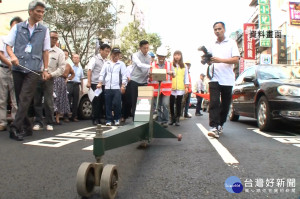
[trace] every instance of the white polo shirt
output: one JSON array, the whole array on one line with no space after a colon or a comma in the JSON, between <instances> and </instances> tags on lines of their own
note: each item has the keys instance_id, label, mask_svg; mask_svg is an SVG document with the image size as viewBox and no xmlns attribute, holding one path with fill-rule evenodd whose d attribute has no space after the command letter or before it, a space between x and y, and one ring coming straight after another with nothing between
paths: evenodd
<instances>
[{"instance_id":1,"label":"white polo shirt","mask_svg":"<svg viewBox=\"0 0 300 199\"><path fill-rule=\"evenodd\" d=\"M213 44L209 52L211 52L213 57L224 58L240 57L240 54L236 43L234 40L225 37L225 39L220 43L217 41ZM233 71L234 65L234 64L217 63L213 63L214 67L214 73L213 78L209 81L213 82L217 82L221 85L228 86L233 86L235 81L235 75Z\"/></svg>"}]
</instances>

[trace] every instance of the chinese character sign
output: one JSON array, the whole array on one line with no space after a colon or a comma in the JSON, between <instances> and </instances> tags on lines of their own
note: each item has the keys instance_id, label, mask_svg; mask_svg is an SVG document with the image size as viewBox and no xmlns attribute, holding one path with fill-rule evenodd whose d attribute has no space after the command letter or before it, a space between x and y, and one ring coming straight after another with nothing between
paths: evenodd
<instances>
[{"instance_id":1,"label":"chinese character sign","mask_svg":"<svg viewBox=\"0 0 300 199\"><path fill-rule=\"evenodd\" d=\"M278 56L278 64L287 64L287 52L286 39L286 35L284 35L284 37L278 40L278 50L277 48Z\"/></svg>"},{"instance_id":2,"label":"chinese character sign","mask_svg":"<svg viewBox=\"0 0 300 199\"><path fill-rule=\"evenodd\" d=\"M293 25L300 25L300 3L294 2L289 2L290 19L290 24Z\"/></svg>"},{"instance_id":3,"label":"chinese character sign","mask_svg":"<svg viewBox=\"0 0 300 199\"><path fill-rule=\"evenodd\" d=\"M256 53L255 44L255 38L254 38L250 35L254 33L253 32L255 28L255 24L247 23L245 24L244 25L244 58L247 59L255 59L255 51Z\"/></svg>"}]
</instances>

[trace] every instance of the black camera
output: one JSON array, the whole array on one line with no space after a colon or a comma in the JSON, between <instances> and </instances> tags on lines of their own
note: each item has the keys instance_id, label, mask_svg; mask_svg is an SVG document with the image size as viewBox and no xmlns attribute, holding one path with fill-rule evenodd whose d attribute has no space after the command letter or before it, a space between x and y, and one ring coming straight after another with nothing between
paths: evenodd
<instances>
[{"instance_id":1,"label":"black camera","mask_svg":"<svg viewBox=\"0 0 300 199\"><path fill-rule=\"evenodd\" d=\"M204 64L208 64L209 63L212 56L212 54L208 52L205 46L202 46L198 48L198 51L202 51L204 53L202 57L201 63L204 65Z\"/></svg>"}]
</instances>

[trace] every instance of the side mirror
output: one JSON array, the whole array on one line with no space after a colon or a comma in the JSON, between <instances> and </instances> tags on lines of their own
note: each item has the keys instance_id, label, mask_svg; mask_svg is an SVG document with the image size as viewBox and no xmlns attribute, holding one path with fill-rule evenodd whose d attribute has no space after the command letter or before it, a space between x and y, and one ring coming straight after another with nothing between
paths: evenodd
<instances>
[{"instance_id":1,"label":"side mirror","mask_svg":"<svg viewBox=\"0 0 300 199\"><path fill-rule=\"evenodd\" d=\"M246 77L245 76L243 80L245 81L243 82L254 82L254 77L252 76L247 76Z\"/></svg>"}]
</instances>

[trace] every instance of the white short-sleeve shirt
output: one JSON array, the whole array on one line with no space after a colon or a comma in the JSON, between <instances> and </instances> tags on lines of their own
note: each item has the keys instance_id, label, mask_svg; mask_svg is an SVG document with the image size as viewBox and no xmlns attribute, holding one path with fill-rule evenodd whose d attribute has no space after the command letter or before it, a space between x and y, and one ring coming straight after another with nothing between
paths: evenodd
<instances>
[{"instance_id":1,"label":"white short-sleeve shirt","mask_svg":"<svg viewBox=\"0 0 300 199\"><path fill-rule=\"evenodd\" d=\"M235 41L229 38L226 38L221 42L220 43L217 41L212 45L210 50L208 51L211 52L213 57L224 58L240 57L240 54L237 45ZM234 64L217 63L213 63L214 67L214 73L213 77L211 81L217 82L221 85L228 86L233 86L235 81L235 75L233 71L234 65Z\"/></svg>"}]
</instances>

